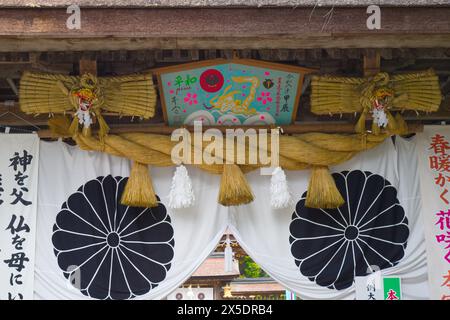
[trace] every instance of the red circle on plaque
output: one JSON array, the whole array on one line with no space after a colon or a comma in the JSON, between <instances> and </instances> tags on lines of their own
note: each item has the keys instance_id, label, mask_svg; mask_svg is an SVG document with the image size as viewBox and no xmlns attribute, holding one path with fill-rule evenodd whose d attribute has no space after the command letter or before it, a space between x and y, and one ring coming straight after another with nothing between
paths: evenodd
<instances>
[{"instance_id":1,"label":"red circle on plaque","mask_svg":"<svg viewBox=\"0 0 450 320\"><path fill-rule=\"evenodd\" d=\"M213 93L219 91L222 87L224 83L224 78L221 72L215 69L208 69L201 74L200 79L200 85L203 90L207 92Z\"/></svg>"}]
</instances>

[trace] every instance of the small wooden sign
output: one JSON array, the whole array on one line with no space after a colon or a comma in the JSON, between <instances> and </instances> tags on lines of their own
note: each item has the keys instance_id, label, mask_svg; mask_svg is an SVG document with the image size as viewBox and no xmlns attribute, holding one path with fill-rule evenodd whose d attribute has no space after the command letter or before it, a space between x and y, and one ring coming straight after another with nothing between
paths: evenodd
<instances>
[{"instance_id":1,"label":"small wooden sign","mask_svg":"<svg viewBox=\"0 0 450 320\"><path fill-rule=\"evenodd\" d=\"M304 75L315 70L300 67L247 59L217 59L160 68L153 70L157 77L165 122L170 126L185 125L193 125L194 121L201 121L205 125L284 125L291 124L295 119L297 113Z\"/></svg>"}]
</instances>

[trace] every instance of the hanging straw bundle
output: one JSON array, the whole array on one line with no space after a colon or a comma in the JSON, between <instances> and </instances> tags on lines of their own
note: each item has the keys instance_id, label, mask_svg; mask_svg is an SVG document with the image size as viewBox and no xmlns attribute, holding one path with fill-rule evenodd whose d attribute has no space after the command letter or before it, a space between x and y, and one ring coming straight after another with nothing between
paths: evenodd
<instances>
[{"instance_id":1,"label":"hanging straw bundle","mask_svg":"<svg viewBox=\"0 0 450 320\"><path fill-rule=\"evenodd\" d=\"M422 72L393 76L391 82L393 90L396 94L396 98L394 100L394 108L404 110L412 110L426 112L434 112L438 110L442 99L442 96L438 77L433 70L428 70Z\"/></svg>"},{"instance_id":2,"label":"hanging straw bundle","mask_svg":"<svg viewBox=\"0 0 450 320\"><path fill-rule=\"evenodd\" d=\"M125 76L111 77L96 77L92 75L73 76L31 72L25 72L21 78L19 96L20 109L27 114L36 114L47 113L64 114L69 111L77 111L77 106L72 93L85 87L83 81L87 76L94 84L96 94L98 98L94 104L95 114L100 127L101 131L106 131L107 126L100 114L100 110L103 111L116 113L124 116L135 116L147 119L153 117L155 113L156 103L156 91L151 74L138 74Z\"/></svg>"},{"instance_id":3,"label":"hanging straw bundle","mask_svg":"<svg viewBox=\"0 0 450 320\"><path fill-rule=\"evenodd\" d=\"M398 112L394 117L391 112L396 111L412 110L426 112L433 112L438 110L442 99L438 77L432 70L400 75L390 76L386 73L380 73L372 77L365 78L345 77L313 76L312 81L311 104L311 112L321 115L340 113L362 113L355 127L355 132L362 133L366 132L366 121L369 113L373 112L379 92L384 92L385 101L384 110L387 121L386 130L392 134L403 134L407 132L406 123ZM372 125L372 133L380 135L381 127L376 123Z\"/></svg>"},{"instance_id":4,"label":"hanging straw bundle","mask_svg":"<svg viewBox=\"0 0 450 320\"><path fill-rule=\"evenodd\" d=\"M325 115L329 114L362 112L364 107L360 102L360 98L366 84L377 80L377 76L369 78L341 77L319 76L313 76L311 84L311 110L314 114ZM438 110L442 97L440 89L438 77L433 70L419 72L401 75L396 75L388 79L388 81L385 85L393 90L395 95L392 108L395 110L412 110L428 112L433 112ZM376 89L375 85L372 89Z\"/></svg>"},{"instance_id":5,"label":"hanging straw bundle","mask_svg":"<svg viewBox=\"0 0 450 320\"><path fill-rule=\"evenodd\" d=\"M134 162L131 171L130 176L128 180L121 198L121 204L136 207L154 207L158 206L158 200L154 190L148 167L147 165L138 162Z\"/></svg>"},{"instance_id":6,"label":"hanging straw bundle","mask_svg":"<svg viewBox=\"0 0 450 320\"><path fill-rule=\"evenodd\" d=\"M157 97L151 74L137 74L135 75L99 78L99 84L104 92L104 110L126 116L134 116L141 117L146 119L151 118L155 115L156 101Z\"/></svg>"},{"instance_id":7,"label":"hanging straw bundle","mask_svg":"<svg viewBox=\"0 0 450 320\"><path fill-rule=\"evenodd\" d=\"M246 204L251 202L254 200L254 196L248 183L243 173L237 164L224 164L223 169L219 194L218 202L225 206L234 206Z\"/></svg>"},{"instance_id":8,"label":"hanging straw bundle","mask_svg":"<svg viewBox=\"0 0 450 320\"><path fill-rule=\"evenodd\" d=\"M61 114L74 109L68 98L69 89L77 84L79 81L78 77L53 74L30 72L26 71L23 75L20 82L19 95L20 110L28 114L42 114L40 113Z\"/></svg>"}]
</instances>

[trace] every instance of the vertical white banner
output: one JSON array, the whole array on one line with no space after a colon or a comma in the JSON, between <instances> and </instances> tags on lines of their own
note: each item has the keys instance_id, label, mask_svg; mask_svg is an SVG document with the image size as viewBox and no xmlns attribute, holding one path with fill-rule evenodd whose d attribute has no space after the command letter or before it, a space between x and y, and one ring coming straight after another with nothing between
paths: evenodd
<instances>
[{"instance_id":1,"label":"vertical white banner","mask_svg":"<svg viewBox=\"0 0 450 320\"><path fill-rule=\"evenodd\" d=\"M435 299L450 300L450 128L443 126L426 126L423 133L419 134L418 151L420 169L423 210L422 210L427 246L427 252L430 292L430 298Z\"/></svg>"},{"instance_id":2,"label":"vertical white banner","mask_svg":"<svg viewBox=\"0 0 450 320\"><path fill-rule=\"evenodd\" d=\"M355 277L355 284L356 300L383 300L382 273L378 271L363 277Z\"/></svg>"},{"instance_id":3,"label":"vertical white banner","mask_svg":"<svg viewBox=\"0 0 450 320\"><path fill-rule=\"evenodd\" d=\"M0 300L14 300L33 299L34 275L35 231L36 220L39 147L39 138L34 134L0 134L0 264Z\"/></svg>"}]
</instances>

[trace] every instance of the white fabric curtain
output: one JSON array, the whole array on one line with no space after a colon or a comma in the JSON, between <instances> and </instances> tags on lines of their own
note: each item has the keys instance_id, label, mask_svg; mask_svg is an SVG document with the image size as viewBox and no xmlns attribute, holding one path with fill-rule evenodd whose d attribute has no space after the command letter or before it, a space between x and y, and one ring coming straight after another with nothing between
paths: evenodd
<instances>
[{"instance_id":1,"label":"white fabric curtain","mask_svg":"<svg viewBox=\"0 0 450 320\"><path fill-rule=\"evenodd\" d=\"M123 186L123 181L115 177L128 177L130 165L128 160L110 156L101 153L81 151L78 147L73 147L61 142L41 142L37 223L36 248L35 299L78 299L101 298L111 298L162 299L187 280L190 276L215 248L227 226L227 210L216 203L220 177L199 172L194 168L189 168L196 197L196 203L192 208L180 210L167 210L173 231L174 249L170 249L170 239L150 239L155 235L147 232L143 240L167 242L163 244L153 244L153 253L162 259L158 268L163 271L163 275L156 275L149 271L146 264L151 262L128 250L138 251L143 250L133 237L140 234L131 232L134 226L130 217L137 212L128 213L123 220L132 225L123 234L129 233L127 248L123 250L138 269L152 282L151 286L139 286L145 279L140 277L123 254L107 254L95 277L91 270L101 264L101 259L92 259L81 268L80 278L89 277L93 289L87 288L89 284L84 279L79 286L85 294L70 284L59 265L66 265L66 261L74 258L87 260L85 250L96 249L95 245L77 251L74 242L79 242L78 247L86 246L85 237L78 238L80 232L73 224L78 225L79 221L71 211L58 216L63 204L67 201L68 209L75 211L80 202L85 201L79 193L71 200L66 200L82 186L86 185L81 191L87 197L96 197L88 191L102 185L107 199L116 185ZM166 204L174 168L152 168L151 173L155 189L162 202ZM100 231L92 230L92 234L98 238L90 238L87 242L103 241L101 231L105 233L100 220L96 221L92 212L90 216L81 216L98 227ZM166 215L163 211L145 212L135 223L142 223L145 227L151 216ZM164 222L147 230L162 230L157 236L172 234L166 218ZM160 265L165 263L165 269L169 260L170 268L166 274ZM109 177L100 179L102 183L96 181L85 184L98 177ZM68 278L76 285L77 279L75 275ZM130 273L128 283L122 275ZM56 258L56 254L62 254L59 262ZM75 266L83 261L73 260ZM112 273L113 281L107 278ZM105 255L106 249L98 254ZM105 219L106 228L110 227ZM136 281L132 283L133 274ZM130 296L131 291L136 297ZM167 229L157 229L163 226ZM139 269L139 264L145 267Z\"/></svg>"},{"instance_id":2,"label":"white fabric curtain","mask_svg":"<svg viewBox=\"0 0 450 320\"><path fill-rule=\"evenodd\" d=\"M228 225L245 251L272 277L288 289L295 292L303 299L355 299L355 294L352 274L339 283L338 278L345 278L340 270L327 272L332 276L336 273L336 281L330 282L335 288L324 286L320 277L305 276L297 264L291 246L292 236L300 219L303 213L300 200L307 189L309 171L286 172L294 202L289 209L273 210L270 206L270 177L259 175L258 171L248 174L247 178L255 195L255 201L245 206L225 208L216 203L221 177L188 167L196 197L195 206L189 209L171 210L166 207L170 222L163 209L147 215L160 217L159 222L169 229L158 234L173 234L174 246L167 237L161 240L164 244L156 252L163 252L159 265L171 265L165 276L153 281L158 285L137 290L135 299L160 299L168 295L185 281L214 249ZM70 285L62 270L69 264L64 257L71 249L62 239L71 238L65 232L64 216L72 213L59 213L76 207L77 189L84 185L77 193L88 193L90 185L85 184L104 185L123 186L123 180L117 177L127 177L129 173L129 161L99 153L83 151L60 142L41 142L37 223L35 299L72 299L101 298L111 289L90 292L85 281L81 281L80 290ZM382 181L384 202L393 201L393 205L382 212L396 208L388 225L380 228L392 228L395 239L387 240L395 254L387 252L387 262L395 266L383 267L382 274L402 277L403 299L427 299L428 295L426 260L423 228L419 218L421 206L415 149L415 142L397 138L395 146L390 139L373 150L360 154L348 163L332 168L332 172L339 173L339 181L345 181L348 188L353 190L352 180L363 179L369 187L359 193L363 194L380 186L371 180ZM174 168L152 168L151 173L156 192L160 197L162 203L166 203ZM126 263L124 255L106 255L111 262L107 266L113 265L109 271L100 268L99 274L113 274L121 269L123 274L131 267L118 264L118 256ZM104 278L102 283L99 279L93 281L93 285L114 283L113 288L123 288L119 295L110 298L122 298L133 291L133 286ZM370 217L356 215L353 219L371 227ZM353 202L359 192L348 197L352 201L350 213L354 211ZM338 217L334 217L338 224L336 230L346 223ZM347 268L350 262L342 258L341 269ZM333 258L320 260L325 270L328 259L336 264ZM372 252L372 260L384 262ZM350 248L348 244L344 257L349 257ZM173 258L167 253L173 246ZM308 232L315 226L301 229ZM339 248L337 258L344 253ZM63 251L63 259L56 258ZM104 194L114 194L113 189ZM312 250L307 245L303 251ZM365 242L370 243L371 239L366 237ZM93 278L93 271L87 275Z\"/></svg>"},{"instance_id":3,"label":"white fabric curtain","mask_svg":"<svg viewBox=\"0 0 450 320\"><path fill-rule=\"evenodd\" d=\"M305 171L287 172L288 182L293 196L294 202L290 208L278 210L270 209L270 185L268 176L262 176L257 172L246 175L257 199L248 205L230 209L232 224L231 229L242 247L269 275L289 289L297 293L302 299L355 299L355 290L353 284L341 290L331 289L317 284L303 275L295 263L289 240L291 219L297 203L307 189L309 174ZM342 165L331 168L331 172L336 172L360 170L367 171L380 175L389 181L398 191L397 197L403 209L408 220L409 236L404 254L397 265L382 270L382 275L400 276L402 280L403 294L404 299L428 299L428 294L425 247L423 229L419 216L421 208L418 177L416 172L417 164L414 141L406 141L398 137L395 147L390 139L375 149L360 154L350 161ZM362 193L368 192L370 183L368 178L366 188ZM319 262L326 268L325 264L328 260L324 259ZM344 260L340 265L350 263ZM309 224L311 228L317 226ZM354 178L348 177L348 181ZM355 210L352 202L352 210Z\"/></svg>"}]
</instances>

